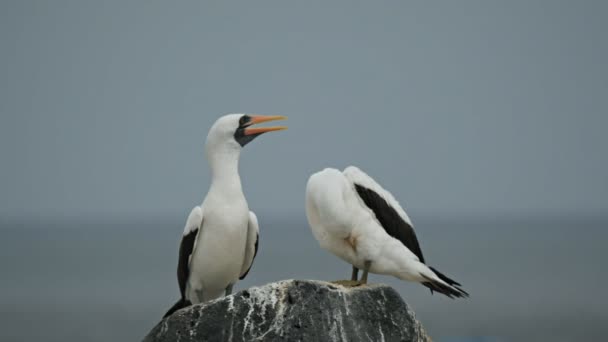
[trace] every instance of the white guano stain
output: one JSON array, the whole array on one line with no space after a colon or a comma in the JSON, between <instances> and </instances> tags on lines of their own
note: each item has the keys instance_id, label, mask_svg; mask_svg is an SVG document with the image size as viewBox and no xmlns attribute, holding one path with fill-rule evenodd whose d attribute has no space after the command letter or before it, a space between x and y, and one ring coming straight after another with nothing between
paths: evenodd
<instances>
[{"instance_id":1,"label":"white guano stain","mask_svg":"<svg viewBox=\"0 0 608 342\"><path fill-rule=\"evenodd\" d=\"M379 323L379 331L381 338L380 342L385 342L385 338L382 330L382 327Z\"/></svg>"}]
</instances>

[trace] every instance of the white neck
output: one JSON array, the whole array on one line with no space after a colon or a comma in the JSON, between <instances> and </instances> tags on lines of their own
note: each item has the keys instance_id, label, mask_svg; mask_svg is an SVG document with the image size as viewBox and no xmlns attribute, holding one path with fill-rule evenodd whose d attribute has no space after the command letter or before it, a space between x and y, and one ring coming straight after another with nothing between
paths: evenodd
<instances>
[{"instance_id":1,"label":"white neck","mask_svg":"<svg viewBox=\"0 0 608 342\"><path fill-rule=\"evenodd\" d=\"M215 148L206 148L206 155L212 171L212 178L211 187L221 187L222 191L233 192L242 192L240 177L238 171L238 165L240 154L240 149L216 145Z\"/></svg>"}]
</instances>

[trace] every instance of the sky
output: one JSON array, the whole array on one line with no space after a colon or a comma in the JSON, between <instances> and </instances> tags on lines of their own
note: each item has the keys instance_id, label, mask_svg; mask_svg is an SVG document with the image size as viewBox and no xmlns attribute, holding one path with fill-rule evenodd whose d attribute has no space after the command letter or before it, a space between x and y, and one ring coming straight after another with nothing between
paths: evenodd
<instances>
[{"instance_id":1,"label":"sky","mask_svg":"<svg viewBox=\"0 0 608 342\"><path fill-rule=\"evenodd\" d=\"M269 1L244 2L176 1L5 0L0 3L0 218L155 217L166 215L184 215L203 200L209 184L209 171L203 150L207 130L218 117L229 112L288 115L288 131L266 134L245 147L239 168L250 208L259 213L304 217L304 189L309 174L326 167L360 166L394 194L412 216L533 216L604 215L608 208L608 64L608 3L603 1L406 1L309 1L303 2Z\"/></svg>"}]
</instances>

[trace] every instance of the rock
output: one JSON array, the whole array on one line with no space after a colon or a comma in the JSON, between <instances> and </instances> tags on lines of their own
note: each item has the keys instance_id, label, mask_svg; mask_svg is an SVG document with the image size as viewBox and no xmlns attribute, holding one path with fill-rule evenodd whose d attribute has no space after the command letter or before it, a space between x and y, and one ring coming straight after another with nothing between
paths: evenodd
<instances>
[{"instance_id":1,"label":"rock","mask_svg":"<svg viewBox=\"0 0 608 342\"><path fill-rule=\"evenodd\" d=\"M371 285L352 288L348 288L331 283L316 281L286 280L248 289L207 303L191 306L178 311L162 321L145 337L144 342L193 341L350 341L430 341L414 314L395 290L385 285Z\"/></svg>"}]
</instances>

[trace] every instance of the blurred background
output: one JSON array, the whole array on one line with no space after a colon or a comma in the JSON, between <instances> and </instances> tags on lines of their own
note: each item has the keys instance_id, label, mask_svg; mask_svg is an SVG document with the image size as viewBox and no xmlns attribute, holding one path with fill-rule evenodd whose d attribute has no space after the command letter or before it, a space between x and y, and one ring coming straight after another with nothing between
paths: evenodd
<instances>
[{"instance_id":1,"label":"blurred background","mask_svg":"<svg viewBox=\"0 0 608 342\"><path fill-rule=\"evenodd\" d=\"M349 277L351 267L319 248L306 224L303 192L309 174L326 167L360 166L397 197L413 219L427 261L462 283L472 298L456 301L430 294L424 287L374 275L370 281L388 283L398 290L436 341L555 341L605 339L606 309L608 201L608 76L608 3L599 1L422 2L386 1L229 2L179 1L7 0L0 2L0 335L2 342L41 339L49 341L130 341L142 339L179 296L175 274L179 240L188 212L206 196L210 173L202 150L208 129L219 116L228 113L287 114L289 131L265 135L246 146L239 165L245 194L261 225L260 251L249 277L236 285L237 290L287 278L335 280Z\"/></svg>"}]
</instances>

